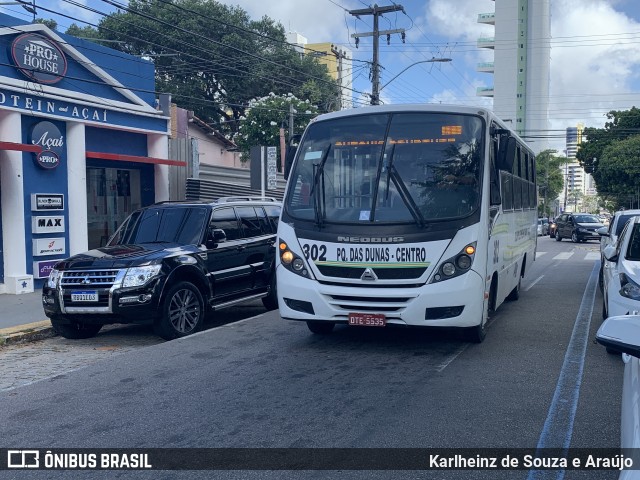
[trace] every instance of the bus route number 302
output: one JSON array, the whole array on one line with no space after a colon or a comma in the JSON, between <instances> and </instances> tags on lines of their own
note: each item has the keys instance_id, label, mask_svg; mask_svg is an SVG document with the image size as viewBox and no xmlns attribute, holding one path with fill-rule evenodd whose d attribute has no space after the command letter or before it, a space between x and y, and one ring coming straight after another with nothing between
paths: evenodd
<instances>
[{"instance_id":1,"label":"bus route number 302","mask_svg":"<svg viewBox=\"0 0 640 480\"><path fill-rule=\"evenodd\" d=\"M305 259L313 261L326 261L326 257L327 249L326 245L320 245L314 244L310 245L305 243L302 247Z\"/></svg>"}]
</instances>

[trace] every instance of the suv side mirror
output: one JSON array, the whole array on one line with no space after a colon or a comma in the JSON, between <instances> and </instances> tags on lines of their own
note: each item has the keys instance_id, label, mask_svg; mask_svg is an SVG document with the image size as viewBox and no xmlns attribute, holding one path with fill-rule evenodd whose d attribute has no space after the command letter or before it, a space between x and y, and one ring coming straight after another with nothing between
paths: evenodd
<instances>
[{"instance_id":1,"label":"suv side mirror","mask_svg":"<svg viewBox=\"0 0 640 480\"><path fill-rule=\"evenodd\" d=\"M226 241L226 235L223 229L213 229L208 231L206 242L206 248L215 248L218 244Z\"/></svg>"},{"instance_id":2,"label":"suv side mirror","mask_svg":"<svg viewBox=\"0 0 640 480\"><path fill-rule=\"evenodd\" d=\"M602 227L596 230L596 231L600 236L605 237L610 237L609 233L608 232L608 228L606 227Z\"/></svg>"}]
</instances>

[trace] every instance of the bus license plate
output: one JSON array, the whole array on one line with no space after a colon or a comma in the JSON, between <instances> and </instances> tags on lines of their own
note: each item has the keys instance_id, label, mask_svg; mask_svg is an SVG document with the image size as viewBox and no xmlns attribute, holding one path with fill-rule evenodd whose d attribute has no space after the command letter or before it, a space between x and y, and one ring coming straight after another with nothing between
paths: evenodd
<instances>
[{"instance_id":1,"label":"bus license plate","mask_svg":"<svg viewBox=\"0 0 640 480\"><path fill-rule=\"evenodd\" d=\"M349 313L348 321L349 325L358 326L383 327L386 325L386 318L384 314L378 314L356 313Z\"/></svg>"},{"instance_id":2,"label":"bus license plate","mask_svg":"<svg viewBox=\"0 0 640 480\"><path fill-rule=\"evenodd\" d=\"M97 291L77 291L71 293L71 302L98 302L98 295Z\"/></svg>"}]
</instances>

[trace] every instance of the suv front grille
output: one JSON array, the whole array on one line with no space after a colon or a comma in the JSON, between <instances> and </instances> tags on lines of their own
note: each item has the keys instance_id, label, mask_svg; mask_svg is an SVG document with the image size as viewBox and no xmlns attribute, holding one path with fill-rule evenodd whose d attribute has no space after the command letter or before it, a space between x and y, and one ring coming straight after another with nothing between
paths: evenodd
<instances>
[{"instance_id":1,"label":"suv front grille","mask_svg":"<svg viewBox=\"0 0 640 480\"><path fill-rule=\"evenodd\" d=\"M111 269L109 270L66 271L62 272L60 283L62 306L68 313L94 311L110 311L110 289L118 280L119 269ZM72 301L72 294L78 292L84 292L87 291L96 291L99 300L90 302Z\"/></svg>"},{"instance_id":2,"label":"suv front grille","mask_svg":"<svg viewBox=\"0 0 640 480\"><path fill-rule=\"evenodd\" d=\"M73 287L92 288L110 288L114 283L119 272L116 268L115 270L103 270L81 271L63 271L60 283L63 288Z\"/></svg>"}]
</instances>

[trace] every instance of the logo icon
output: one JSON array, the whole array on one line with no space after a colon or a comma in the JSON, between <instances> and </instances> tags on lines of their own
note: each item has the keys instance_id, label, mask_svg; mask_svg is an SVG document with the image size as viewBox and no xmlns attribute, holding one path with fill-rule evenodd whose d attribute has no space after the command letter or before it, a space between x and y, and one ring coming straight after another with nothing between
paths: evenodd
<instances>
[{"instance_id":1,"label":"logo icon","mask_svg":"<svg viewBox=\"0 0 640 480\"><path fill-rule=\"evenodd\" d=\"M361 280L371 281L375 281L379 279L371 268L366 268L363 273L361 277Z\"/></svg>"},{"instance_id":2,"label":"logo icon","mask_svg":"<svg viewBox=\"0 0 640 480\"><path fill-rule=\"evenodd\" d=\"M39 468L39 450L8 450L7 455L7 468Z\"/></svg>"},{"instance_id":3,"label":"logo icon","mask_svg":"<svg viewBox=\"0 0 640 480\"><path fill-rule=\"evenodd\" d=\"M57 83L64 78L67 68L67 61L65 56L61 49L52 41L45 37L37 34L28 33L19 36L12 42L12 55L14 62L19 70L29 79L40 83L51 84Z\"/></svg>"}]
</instances>

